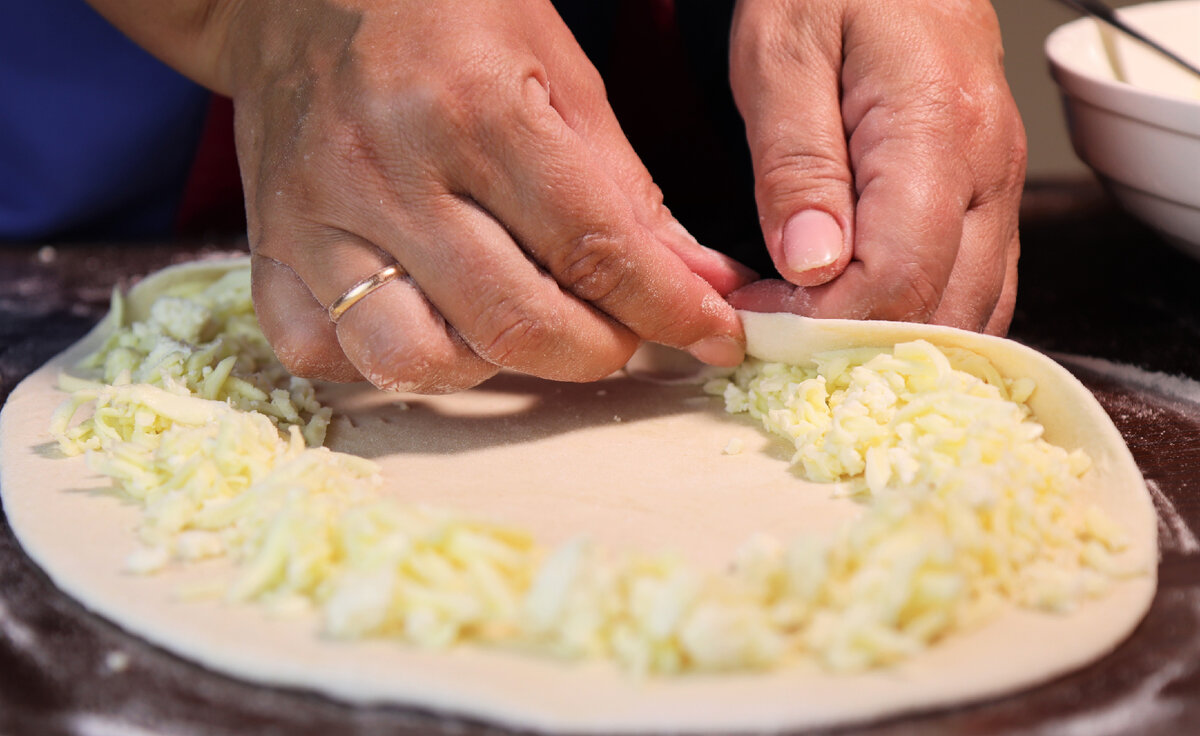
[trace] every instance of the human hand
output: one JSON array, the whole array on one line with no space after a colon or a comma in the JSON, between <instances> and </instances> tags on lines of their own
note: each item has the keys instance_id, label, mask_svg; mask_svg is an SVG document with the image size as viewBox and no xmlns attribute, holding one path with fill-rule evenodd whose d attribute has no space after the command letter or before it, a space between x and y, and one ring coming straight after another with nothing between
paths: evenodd
<instances>
[{"instance_id":1,"label":"human hand","mask_svg":"<svg viewBox=\"0 0 1200 736\"><path fill-rule=\"evenodd\" d=\"M337 380L365 377L381 388L439 393L473 386L505 367L556 380L597 379L622 366L641 339L684 348L706 362L733 365L743 357L741 325L722 296L750 280L745 268L697 244L663 207L660 195L614 119L598 75L547 0L431 2L427 0L263 0L242 3L232 18L226 56L246 198L256 307L265 333L286 366L299 375ZM349 288L394 261L409 274L372 292L334 324L325 309Z\"/></svg>"},{"instance_id":2,"label":"human hand","mask_svg":"<svg viewBox=\"0 0 1200 736\"><path fill-rule=\"evenodd\" d=\"M812 316L924 321L1004 334L1011 319L1015 301L1019 245L1017 219L1026 155L1024 131L1003 75L1000 36L994 12L986 0L905 0L897 3L862 0L739 0L732 29L731 78L735 98L744 117L755 168L756 194L766 245L786 281L759 282L730 296L735 306L762 311L793 311Z\"/></svg>"}]
</instances>

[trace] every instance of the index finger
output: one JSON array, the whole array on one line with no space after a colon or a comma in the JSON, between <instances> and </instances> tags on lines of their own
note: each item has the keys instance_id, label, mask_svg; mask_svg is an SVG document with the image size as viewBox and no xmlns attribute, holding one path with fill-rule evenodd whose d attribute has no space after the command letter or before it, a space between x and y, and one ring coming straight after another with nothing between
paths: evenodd
<instances>
[{"instance_id":1,"label":"index finger","mask_svg":"<svg viewBox=\"0 0 1200 736\"><path fill-rule=\"evenodd\" d=\"M729 364L741 360L743 335L736 314L720 295L645 227L604 163L559 115L537 73L498 80L500 92L489 97L489 107L477 116L483 128L479 135L453 137L446 142L458 155L448 185L469 195L508 228L515 241L559 283L564 292L595 307L645 339L692 351L701 360Z\"/></svg>"}]
</instances>

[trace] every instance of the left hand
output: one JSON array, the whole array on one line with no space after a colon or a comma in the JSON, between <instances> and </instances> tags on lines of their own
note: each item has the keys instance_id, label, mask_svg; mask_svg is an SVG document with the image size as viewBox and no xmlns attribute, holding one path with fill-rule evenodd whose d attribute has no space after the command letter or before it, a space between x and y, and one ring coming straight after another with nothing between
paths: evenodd
<instances>
[{"instance_id":1,"label":"left hand","mask_svg":"<svg viewBox=\"0 0 1200 736\"><path fill-rule=\"evenodd\" d=\"M987 0L739 0L732 30L731 83L746 126L755 169L757 201L766 245L786 282L759 282L731 296L734 306L756 310L793 311L817 317L869 318L929 322L1003 334L1011 321L1015 300L1019 246L1017 219L1026 161L1025 133L1005 80L997 16Z\"/></svg>"}]
</instances>

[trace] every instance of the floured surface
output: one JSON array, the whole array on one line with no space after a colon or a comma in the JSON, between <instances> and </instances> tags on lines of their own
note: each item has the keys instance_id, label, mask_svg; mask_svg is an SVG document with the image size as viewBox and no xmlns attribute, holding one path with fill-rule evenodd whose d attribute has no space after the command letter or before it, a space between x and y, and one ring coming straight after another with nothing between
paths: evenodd
<instances>
[{"instance_id":1,"label":"floured surface","mask_svg":"<svg viewBox=\"0 0 1200 736\"><path fill-rule=\"evenodd\" d=\"M718 568L753 533L762 531L783 536L830 529L830 523L855 517L860 509L853 501L829 499L831 487L804 483L787 469L788 450L749 423L725 414L719 401L701 393L696 386L662 386L622 376L587 385L549 383L524 376L503 374L477 390L443 397L404 397L408 410L395 411L395 397L357 387L334 387L321 393L337 410L326 446L376 459L397 498L447 506L503 523L537 530L537 539L553 547L584 531L605 546L647 551L677 551L708 567ZM725 455L722 450L735 436L746 444L741 455Z\"/></svg>"},{"instance_id":2,"label":"floured surface","mask_svg":"<svg viewBox=\"0 0 1200 736\"><path fill-rule=\"evenodd\" d=\"M1068 617L1009 610L978 632L957 636L894 669L865 675L831 676L803 665L764 674L633 681L609 664L566 665L504 653L462 649L447 654L413 651L385 641L347 644L319 640L313 618L272 619L257 608L174 601L174 592L183 582L208 579L214 572L203 565L146 579L119 573L125 557L135 546L132 531L139 512L108 495L86 492L107 487L78 460L60 460L44 428L62 396L53 388L57 370L83 353L75 352L38 371L11 396L3 415L1 467L6 512L24 546L63 589L132 631L209 666L253 681L309 687L355 702L382 700L440 708L525 727L576 731L735 730L775 729L860 720L1002 693L1079 666L1112 648L1140 619L1153 593L1153 574L1127 582ZM751 532L766 531L782 536L828 529L859 511L850 501L830 499L830 487L801 482L787 467L785 450L690 386L667 387L619 378L587 386L553 384L504 375L475 391L449 397L402 397L410 408L401 411L395 397L343 386L324 393L338 414L328 436L333 449L356 451L382 462L389 487L401 499L454 507L528 528L549 545L583 532L607 545L673 551L706 565L720 565ZM1007 371L1019 369L1037 379L1050 403L1033 403L1052 440L1070 446L1079 442L1097 461L1096 501L1129 531L1135 543L1129 557L1153 569L1155 519L1137 468L1090 394L1054 364L1002 342L925 328L887 326L870 339L965 339ZM816 325L838 348L858 338L855 326ZM769 335L814 325L785 318L784 325L765 325ZM740 455L724 455L722 450L735 435L747 443ZM751 339L763 344L760 317L749 317Z\"/></svg>"}]
</instances>

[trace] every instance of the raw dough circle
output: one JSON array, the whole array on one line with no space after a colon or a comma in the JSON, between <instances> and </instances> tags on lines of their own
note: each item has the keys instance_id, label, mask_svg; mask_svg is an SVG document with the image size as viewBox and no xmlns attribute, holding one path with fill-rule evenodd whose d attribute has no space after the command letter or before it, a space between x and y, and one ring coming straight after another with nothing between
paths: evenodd
<instances>
[{"instance_id":1,"label":"raw dough circle","mask_svg":"<svg viewBox=\"0 0 1200 736\"><path fill-rule=\"evenodd\" d=\"M467 647L447 652L423 652L387 641L341 642L320 639L315 616L273 618L260 607L176 600L180 585L212 579L226 562L207 562L144 578L121 573L124 558L134 549L138 510L106 492L108 481L90 472L81 458L61 459L47 431L50 415L65 396L55 388L58 372L95 348L110 322L27 378L11 395L0 418L0 489L9 521L24 548L62 590L127 630L207 667L252 682L314 690L351 703L386 702L447 711L519 728L557 732L772 731L860 722L1001 695L1042 682L1098 659L1128 635L1146 612L1155 591L1156 525L1153 507L1140 473L1116 429L1087 389L1047 357L1011 341L929 326L810 320L789 315L743 314L751 351L767 359L797 361L822 350L919 338L982 352L1005 374L1031 376L1040 386L1031 404L1052 443L1085 449L1094 460L1086 494L1126 529L1133 543L1122 560L1147 567L1149 574L1118 583L1109 594L1061 617L1008 607L981 629L952 636L932 649L887 670L833 676L806 662L763 673L636 680L606 662L565 663ZM720 566L753 531L780 535L827 532L859 511L851 501L830 498L830 487L800 481L787 467L788 452L747 421L725 415L718 402L690 386L670 386L615 376L595 384L573 386L504 373L476 390L442 397L396 396L357 386L323 386L320 397L336 410L328 445L376 459L397 498L468 510L471 514L525 527L549 545L583 532L612 547L675 551L703 566ZM173 282L218 274L229 265L198 264L169 270L142 282L130 297L134 315ZM733 437L743 438L746 450L732 457L721 452Z\"/></svg>"}]
</instances>

